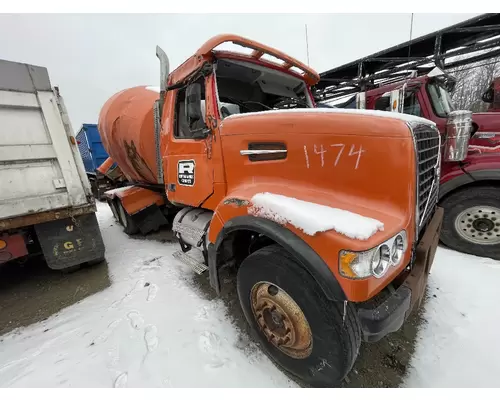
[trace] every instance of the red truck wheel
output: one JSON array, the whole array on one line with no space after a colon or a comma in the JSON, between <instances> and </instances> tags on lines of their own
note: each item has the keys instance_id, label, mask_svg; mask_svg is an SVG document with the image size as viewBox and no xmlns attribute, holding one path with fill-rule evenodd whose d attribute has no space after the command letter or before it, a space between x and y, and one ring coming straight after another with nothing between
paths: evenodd
<instances>
[{"instance_id":1,"label":"red truck wheel","mask_svg":"<svg viewBox=\"0 0 500 400\"><path fill-rule=\"evenodd\" d=\"M333 302L328 300L317 283L288 252L278 245L271 245L258 250L245 259L238 270L237 281L238 295L243 312L253 332L272 361L280 367L293 379L306 386L321 387L338 386L350 370L357 356L361 340L360 327L353 305L340 302Z\"/></svg>"},{"instance_id":2,"label":"red truck wheel","mask_svg":"<svg viewBox=\"0 0 500 400\"><path fill-rule=\"evenodd\" d=\"M492 186L478 186L463 189L453 193L440 202L445 211L441 236L441 241L447 246L455 250L478 256L500 259L500 189Z\"/></svg>"}]
</instances>

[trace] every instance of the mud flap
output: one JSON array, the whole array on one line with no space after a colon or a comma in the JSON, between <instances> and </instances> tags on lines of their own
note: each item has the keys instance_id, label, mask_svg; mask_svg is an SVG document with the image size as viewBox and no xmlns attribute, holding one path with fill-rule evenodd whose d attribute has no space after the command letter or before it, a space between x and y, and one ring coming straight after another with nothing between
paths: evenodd
<instances>
[{"instance_id":1,"label":"mud flap","mask_svg":"<svg viewBox=\"0 0 500 400\"><path fill-rule=\"evenodd\" d=\"M87 262L95 261L104 258L105 249L95 212L74 217L74 219L68 218L35 225L35 230L46 261L49 268L56 270L62 270L68 268Z\"/></svg>"},{"instance_id":2,"label":"mud flap","mask_svg":"<svg viewBox=\"0 0 500 400\"><path fill-rule=\"evenodd\" d=\"M157 205L154 204L146 208L131 216L132 220L136 223L139 228L140 232L144 235L150 232L158 230L162 225L168 224L167 220Z\"/></svg>"}]
</instances>

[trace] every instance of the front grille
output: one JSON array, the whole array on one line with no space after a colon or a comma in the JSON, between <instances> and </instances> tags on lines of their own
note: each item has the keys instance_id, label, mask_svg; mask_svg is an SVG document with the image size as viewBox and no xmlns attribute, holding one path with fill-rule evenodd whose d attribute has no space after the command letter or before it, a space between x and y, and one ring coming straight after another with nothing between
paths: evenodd
<instances>
[{"instance_id":1,"label":"front grille","mask_svg":"<svg viewBox=\"0 0 500 400\"><path fill-rule=\"evenodd\" d=\"M419 234L426 225L432 215L438 201L439 183L439 174L440 164L436 170L436 165L440 152L440 135L438 131L429 125L423 124L413 126L413 133L417 152L418 190L417 194L418 198L418 216L417 224L419 224L418 230Z\"/></svg>"}]
</instances>

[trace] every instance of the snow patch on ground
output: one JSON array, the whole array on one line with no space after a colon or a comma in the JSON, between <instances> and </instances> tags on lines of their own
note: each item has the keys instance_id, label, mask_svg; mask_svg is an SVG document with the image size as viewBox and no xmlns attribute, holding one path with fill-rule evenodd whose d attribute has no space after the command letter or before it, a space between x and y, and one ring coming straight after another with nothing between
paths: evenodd
<instances>
[{"instance_id":1,"label":"snow patch on ground","mask_svg":"<svg viewBox=\"0 0 500 400\"><path fill-rule=\"evenodd\" d=\"M226 316L227 310L222 300L210 300L204 297L193 281L193 273L170 255L178 249L178 245L143 239L132 239L123 233L106 204L97 203L99 222L106 248L106 257L112 283L109 288L59 312L45 321L13 331L3 336L0 345L0 387L255 387L285 387L296 386L277 369L259 349L250 345L241 348L241 333Z\"/></svg>"},{"instance_id":2,"label":"snow patch on ground","mask_svg":"<svg viewBox=\"0 0 500 400\"><path fill-rule=\"evenodd\" d=\"M253 204L248 211L250 214L264 218L270 219L280 224L284 224L289 223L307 234L312 236L319 232L334 230L339 233L354 239L366 240L378 231L382 231L384 227L383 223L377 220L359 215L348 211L292 198L281 195L269 193L259 193L253 196L251 200Z\"/></svg>"},{"instance_id":3,"label":"snow patch on ground","mask_svg":"<svg viewBox=\"0 0 500 400\"><path fill-rule=\"evenodd\" d=\"M99 222L106 248L106 254L112 285L100 293L93 295L39 323L13 331L0 338L0 387L291 387L296 386L282 374L246 335L242 334L228 318L226 305L220 300L208 300L194 285L192 272L177 262L171 255L179 245L127 237L113 218L108 206L97 202ZM500 278L500 262L471 256L439 248L429 278L429 300L425 303L424 316L426 321L420 328L415 351L403 386L412 387L474 387L497 386L500 373L500 347L497 340L500 327L500 309L497 304Z\"/></svg>"},{"instance_id":4,"label":"snow patch on ground","mask_svg":"<svg viewBox=\"0 0 500 400\"><path fill-rule=\"evenodd\" d=\"M404 385L408 387L498 387L500 372L500 348L498 336L500 329L500 308L498 304L498 288L500 280L500 262L485 258L476 257L441 248L437 251L429 280L429 298L425 305L423 317L426 321L420 329L415 352Z\"/></svg>"}]
</instances>

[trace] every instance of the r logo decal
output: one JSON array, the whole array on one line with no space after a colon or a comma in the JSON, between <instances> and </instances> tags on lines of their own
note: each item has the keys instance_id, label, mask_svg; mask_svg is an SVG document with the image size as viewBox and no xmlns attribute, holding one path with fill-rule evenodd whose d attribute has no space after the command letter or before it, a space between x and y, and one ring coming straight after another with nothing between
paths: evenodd
<instances>
[{"instance_id":1,"label":"r logo decal","mask_svg":"<svg viewBox=\"0 0 500 400\"><path fill-rule=\"evenodd\" d=\"M177 169L178 173L178 183L183 186L194 186L195 180L195 160L181 160L183 161L178 161L178 165Z\"/></svg>"}]
</instances>

